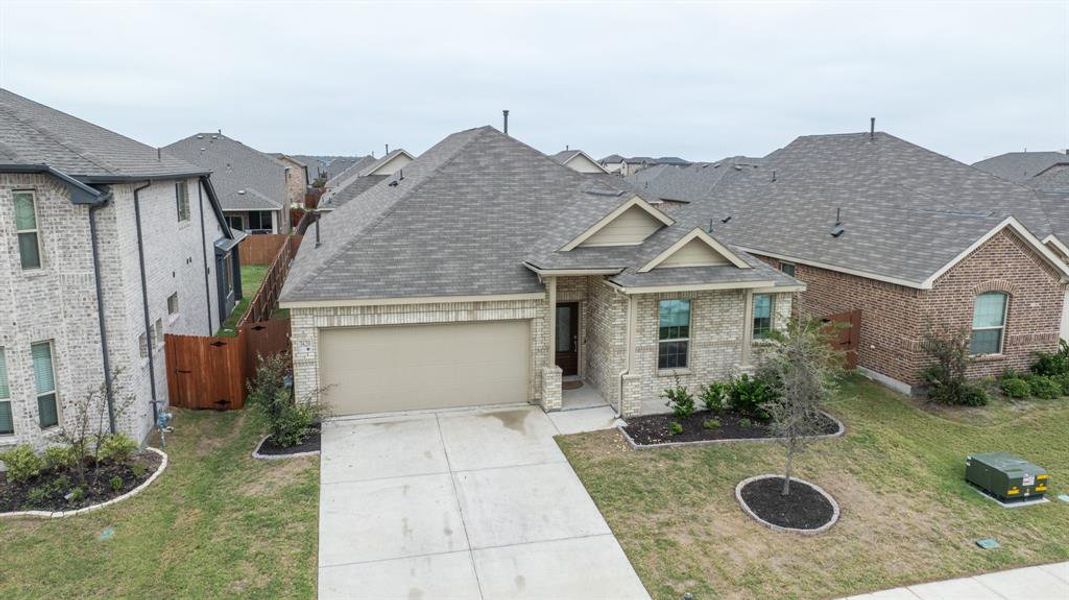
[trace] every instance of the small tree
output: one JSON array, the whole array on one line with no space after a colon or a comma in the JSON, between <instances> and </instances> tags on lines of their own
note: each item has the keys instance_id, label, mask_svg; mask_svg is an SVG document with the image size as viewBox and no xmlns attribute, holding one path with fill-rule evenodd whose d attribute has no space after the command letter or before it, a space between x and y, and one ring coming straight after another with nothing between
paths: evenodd
<instances>
[{"instance_id":1,"label":"small tree","mask_svg":"<svg viewBox=\"0 0 1069 600\"><path fill-rule=\"evenodd\" d=\"M843 355L832 347L828 327L815 318L791 319L785 332L773 331L770 336L771 344L765 351L763 361L759 368L759 376L770 382L777 392L775 399L762 405L770 418L769 428L780 440L786 451L782 495L789 495L791 478L795 456L803 450L812 437L820 432L828 420L822 410L823 403L834 393L838 378L842 372Z\"/></svg>"},{"instance_id":2,"label":"small tree","mask_svg":"<svg viewBox=\"0 0 1069 600\"><path fill-rule=\"evenodd\" d=\"M301 444L307 437L315 424L325 413L323 405L305 400L299 402L295 400L292 390L286 381L289 370L289 362L286 354L280 353L265 357L259 357L256 375L248 385L248 401L267 426L271 440L282 447L291 447ZM317 391L322 392L325 388Z\"/></svg>"},{"instance_id":3,"label":"small tree","mask_svg":"<svg viewBox=\"0 0 1069 600\"><path fill-rule=\"evenodd\" d=\"M928 386L929 399L942 404L979 406L987 403L987 396L983 389L969 382L967 378L967 369L973 360L970 353L971 332L967 329L952 330L945 326L938 330L929 328L922 341L922 347L934 362L921 373Z\"/></svg>"},{"instance_id":4,"label":"small tree","mask_svg":"<svg viewBox=\"0 0 1069 600\"><path fill-rule=\"evenodd\" d=\"M119 445L127 447L129 438L120 434L111 434L109 430L109 420L107 412L107 404L109 388L113 391L112 396L114 418L118 420L136 401L136 396L130 394L116 395L114 391L119 389L118 380L122 370L115 370L110 381L102 383L97 387L88 389L82 396L73 398L64 409L68 416L57 438L70 449L66 454L69 459L69 465L81 486L96 485L97 471L94 469L91 477L87 467L98 465L105 457L113 454L109 449Z\"/></svg>"}]
</instances>

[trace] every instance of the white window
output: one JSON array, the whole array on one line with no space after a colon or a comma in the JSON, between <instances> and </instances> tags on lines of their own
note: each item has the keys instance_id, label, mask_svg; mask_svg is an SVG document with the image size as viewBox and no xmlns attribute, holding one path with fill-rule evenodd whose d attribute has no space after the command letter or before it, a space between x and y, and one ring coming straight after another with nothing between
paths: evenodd
<instances>
[{"instance_id":1,"label":"white window","mask_svg":"<svg viewBox=\"0 0 1069 600\"><path fill-rule=\"evenodd\" d=\"M17 191L13 192L15 212L15 220L22 270L37 269L41 267L41 249L36 210L35 193L31 191Z\"/></svg>"},{"instance_id":2,"label":"white window","mask_svg":"<svg viewBox=\"0 0 1069 600\"><path fill-rule=\"evenodd\" d=\"M1001 292L989 292L978 295L975 300L970 350L973 355L994 354L1001 354L1003 349L1006 318L1008 307L1008 294Z\"/></svg>"},{"instance_id":3,"label":"white window","mask_svg":"<svg viewBox=\"0 0 1069 600\"><path fill-rule=\"evenodd\" d=\"M145 333L141 333L138 338L139 348L139 353L141 358L148 358L148 345L147 338Z\"/></svg>"},{"instance_id":4,"label":"white window","mask_svg":"<svg viewBox=\"0 0 1069 600\"><path fill-rule=\"evenodd\" d=\"M153 337L153 346L157 348L164 343L164 335L162 319L157 319L154 324L152 331Z\"/></svg>"},{"instance_id":5,"label":"white window","mask_svg":"<svg viewBox=\"0 0 1069 600\"><path fill-rule=\"evenodd\" d=\"M768 337L772 329L774 309L774 297L770 294L755 294L753 297L753 339L763 339Z\"/></svg>"},{"instance_id":6,"label":"white window","mask_svg":"<svg viewBox=\"0 0 1069 600\"><path fill-rule=\"evenodd\" d=\"M660 300L659 305L659 330L658 363L658 369L671 369L684 368L688 367L690 312L690 300Z\"/></svg>"},{"instance_id":7,"label":"white window","mask_svg":"<svg viewBox=\"0 0 1069 600\"><path fill-rule=\"evenodd\" d=\"M178 314L179 310L178 293L176 292L169 296L167 300L168 314L170 315L174 315Z\"/></svg>"},{"instance_id":8,"label":"white window","mask_svg":"<svg viewBox=\"0 0 1069 600\"><path fill-rule=\"evenodd\" d=\"M6 356L3 348L0 348L0 435L10 434L14 434L14 426L6 364Z\"/></svg>"},{"instance_id":9,"label":"white window","mask_svg":"<svg viewBox=\"0 0 1069 600\"><path fill-rule=\"evenodd\" d=\"M186 181L180 181L176 183L176 201L178 221L181 222L190 220L190 208L188 190L188 185Z\"/></svg>"},{"instance_id":10,"label":"white window","mask_svg":"<svg viewBox=\"0 0 1069 600\"><path fill-rule=\"evenodd\" d=\"M31 345L31 352L39 413L39 420L41 428L47 428L55 426L59 423L53 355L51 342L42 342Z\"/></svg>"}]
</instances>

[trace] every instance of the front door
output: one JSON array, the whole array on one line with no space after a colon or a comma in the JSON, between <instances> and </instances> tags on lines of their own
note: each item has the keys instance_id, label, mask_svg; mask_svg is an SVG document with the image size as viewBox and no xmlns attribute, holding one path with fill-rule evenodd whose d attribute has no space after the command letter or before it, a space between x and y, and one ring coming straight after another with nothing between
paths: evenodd
<instances>
[{"instance_id":1,"label":"front door","mask_svg":"<svg viewBox=\"0 0 1069 600\"><path fill-rule=\"evenodd\" d=\"M562 369L562 376L578 375L578 303L561 303L556 305L556 365Z\"/></svg>"}]
</instances>

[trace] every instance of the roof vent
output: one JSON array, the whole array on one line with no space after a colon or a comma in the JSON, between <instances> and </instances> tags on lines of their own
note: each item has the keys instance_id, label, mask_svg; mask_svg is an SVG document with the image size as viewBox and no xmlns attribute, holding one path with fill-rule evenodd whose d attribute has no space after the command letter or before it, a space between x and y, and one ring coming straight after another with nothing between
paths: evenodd
<instances>
[{"instance_id":1,"label":"roof vent","mask_svg":"<svg viewBox=\"0 0 1069 600\"><path fill-rule=\"evenodd\" d=\"M196 137L196 139L204 139L204 135L202 134L198 134Z\"/></svg>"},{"instance_id":2,"label":"roof vent","mask_svg":"<svg viewBox=\"0 0 1069 600\"><path fill-rule=\"evenodd\" d=\"M732 219L732 215L728 215L730 216L724 217L722 220L721 218L721 222L726 224L727 223Z\"/></svg>"},{"instance_id":3,"label":"roof vent","mask_svg":"<svg viewBox=\"0 0 1069 600\"><path fill-rule=\"evenodd\" d=\"M843 226L838 224L831 230L830 235L834 238L838 238L846 232Z\"/></svg>"},{"instance_id":4,"label":"roof vent","mask_svg":"<svg viewBox=\"0 0 1069 600\"><path fill-rule=\"evenodd\" d=\"M246 194L246 190L244 189L242 189L237 191L237 193L240 195L244 195Z\"/></svg>"},{"instance_id":5,"label":"roof vent","mask_svg":"<svg viewBox=\"0 0 1069 600\"><path fill-rule=\"evenodd\" d=\"M200 152L204 152L206 151L206 147L201 147L200 150Z\"/></svg>"},{"instance_id":6,"label":"roof vent","mask_svg":"<svg viewBox=\"0 0 1069 600\"><path fill-rule=\"evenodd\" d=\"M394 187L398 186L399 182L399 180L394 180L389 183L388 186L393 187Z\"/></svg>"}]
</instances>

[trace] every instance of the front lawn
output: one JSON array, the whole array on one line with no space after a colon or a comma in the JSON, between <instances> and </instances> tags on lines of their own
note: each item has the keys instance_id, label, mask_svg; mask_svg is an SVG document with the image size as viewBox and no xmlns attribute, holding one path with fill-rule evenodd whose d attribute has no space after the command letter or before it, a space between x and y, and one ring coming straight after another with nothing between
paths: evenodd
<instances>
[{"instance_id":1,"label":"front lawn","mask_svg":"<svg viewBox=\"0 0 1069 600\"><path fill-rule=\"evenodd\" d=\"M244 412L219 413L176 410L175 433L167 437L170 465L160 478L142 494L101 511L59 520L0 520L0 598L314 598L316 589L318 486L318 457L256 462L249 456L261 433L249 424Z\"/></svg>"},{"instance_id":2,"label":"front lawn","mask_svg":"<svg viewBox=\"0 0 1069 600\"><path fill-rule=\"evenodd\" d=\"M772 532L745 517L734 497L735 484L748 476L781 470L783 448L776 444L731 443L711 446L632 451L614 430L558 438L560 444L654 598L677 599L688 590L697 598L832 598L920 582L1039 563L1069 560L1069 506L1053 497L1069 491L1069 398L1013 404L998 398L980 419L973 408L949 419L943 411L932 411L865 379L850 379L828 409L846 424L846 437L815 442L799 459L795 474L820 486L835 496L842 508L842 518L827 534L811 537ZM970 452L1002 450L1018 453L1052 473L1051 504L1006 510L977 494L963 480L964 459ZM1003 547L981 551L973 541L995 536Z\"/></svg>"},{"instance_id":3,"label":"front lawn","mask_svg":"<svg viewBox=\"0 0 1069 600\"><path fill-rule=\"evenodd\" d=\"M216 335L232 337L237 335L236 326L238 322L245 314L251 301L259 289L267 273L268 265L241 265L241 279L242 297L239 301Z\"/></svg>"}]
</instances>

